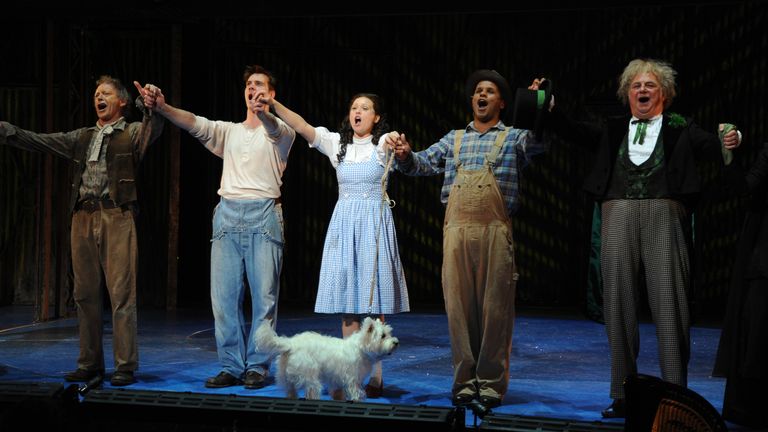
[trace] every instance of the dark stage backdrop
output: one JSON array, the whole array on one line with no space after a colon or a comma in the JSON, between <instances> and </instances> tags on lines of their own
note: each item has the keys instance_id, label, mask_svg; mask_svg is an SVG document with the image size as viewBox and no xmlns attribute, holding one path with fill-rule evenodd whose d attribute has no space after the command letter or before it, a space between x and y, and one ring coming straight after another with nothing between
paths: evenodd
<instances>
[{"instance_id":1,"label":"dark stage backdrop","mask_svg":"<svg viewBox=\"0 0 768 432\"><path fill-rule=\"evenodd\" d=\"M628 61L639 56L666 59L678 69L679 96L671 108L714 132L717 122L736 122L745 135L745 163L751 160L759 143L767 139L765 106L768 70L768 9L765 2L744 2L560 8L547 6L485 12L394 10L372 12L294 11L289 4L268 5L263 16L250 9L216 11L214 4L200 14L159 1L121 14L57 9L40 16L13 9L0 15L0 119L37 131L69 130L95 122L91 99L95 79L102 74L157 84L183 108L212 119L242 121L245 117L241 77L245 64L260 63L277 75L277 98L312 123L335 130L346 113L349 97L358 92L376 92L383 97L390 126L407 134L418 151L471 120L463 92L464 80L476 68L496 68L516 87L526 87L533 77L552 77L557 103L587 119L624 111L615 97L616 78ZM161 307L167 305L168 262L177 265L179 307L208 305L210 226L222 162L182 132L179 153L173 153L171 124L141 166L140 260L140 304ZM523 173L522 208L514 220L517 259L521 275L517 295L519 306L584 308L593 203L579 191L591 157L569 142L557 141ZM68 274L66 197L69 163L13 149L0 148L0 304L39 303L45 259L53 259L53 296L62 292L60 312L67 313ZM283 195L287 240L280 302L309 308L314 302L324 235L337 195L335 173L328 160L297 136L284 178ZM413 309L442 306L440 279L443 207L438 198L443 177L410 178L394 173L389 194L397 203L394 213ZM717 194L715 170L705 166L706 194L695 215L694 285L692 298L699 313L719 317L724 303L733 247L742 218L742 200ZM52 177L52 252L43 250L42 212L47 190L40 186L46 172ZM178 214L178 250L169 260L169 237ZM170 159L178 158L181 174L175 180ZM170 197L176 183L180 191L178 209Z\"/></svg>"}]
</instances>

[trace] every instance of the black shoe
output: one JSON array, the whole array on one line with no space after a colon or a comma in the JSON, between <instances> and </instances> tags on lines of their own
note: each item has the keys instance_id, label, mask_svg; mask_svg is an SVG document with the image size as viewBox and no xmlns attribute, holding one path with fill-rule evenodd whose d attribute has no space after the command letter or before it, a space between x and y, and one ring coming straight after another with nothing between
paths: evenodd
<instances>
[{"instance_id":1,"label":"black shoe","mask_svg":"<svg viewBox=\"0 0 768 432\"><path fill-rule=\"evenodd\" d=\"M480 403L489 409L494 408L501 406L502 402L501 403L501 398L493 396L481 396L480 399Z\"/></svg>"},{"instance_id":2,"label":"black shoe","mask_svg":"<svg viewBox=\"0 0 768 432\"><path fill-rule=\"evenodd\" d=\"M374 399L379 398L383 396L383 377L380 381L379 386L372 386L369 382L365 387L366 398L370 399Z\"/></svg>"},{"instance_id":3,"label":"black shoe","mask_svg":"<svg viewBox=\"0 0 768 432\"><path fill-rule=\"evenodd\" d=\"M104 372L103 370L87 370L78 368L75 371L67 373L64 377L66 381L71 382L86 382L98 376L103 376Z\"/></svg>"},{"instance_id":4,"label":"black shoe","mask_svg":"<svg viewBox=\"0 0 768 432\"><path fill-rule=\"evenodd\" d=\"M112 376L110 382L112 386L125 386L130 385L136 382L133 371L116 371Z\"/></svg>"},{"instance_id":5,"label":"black shoe","mask_svg":"<svg viewBox=\"0 0 768 432\"><path fill-rule=\"evenodd\" d=\"M625 399L615 399L612 404L601 412L602 418L624 418L626 410Z\"/></svg>"},{"instance_id":6,"label":"black shoe","mask_svg":"<svg viewBox=\"0 0 768 432\"><path fill-rule=\"evenodd\" d=\"M465 406L471 403L475 398L475 394L465 393L460 393L453 396L452 401L453 406Z\"/></svg>"},{"instance_id":7,"label":"black shoe","mask_svg":"<svg viewBox=\"0 0 768 432\"><path fill-rule=\"evenodd\" d=\"M238 378L222 370L217 376L213 377L207 379L205 383L205 387L210 388L220 388L229 387L242 384L242 381Z\"/></svg>"},{"instance_id":8,"label":"black shoe","mask_svg":"<svg viewBox=\"0 0 768 432\"><path fill-rule=\"evenodd\" d=\"M265 382L266 376L254 370L246 372L244 383L244 387L247 389L257 389L261 388L265 386Z\"/></svg>"}]
</instances>

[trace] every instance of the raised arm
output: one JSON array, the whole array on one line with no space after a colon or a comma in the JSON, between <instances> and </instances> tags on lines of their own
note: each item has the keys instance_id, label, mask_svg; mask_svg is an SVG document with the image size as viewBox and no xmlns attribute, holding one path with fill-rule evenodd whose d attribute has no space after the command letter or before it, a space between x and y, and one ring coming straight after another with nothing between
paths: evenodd
<instances>
[{"instance_id":1,"label":"raised arm","mask_svg":"<svg viewBox=\"0 0 768 432\"><path fill-rule=\"evenodd\" d=\"M561 137L576 144L587 148L594 149L599 144L601 135L603 130L599 124L593 122L572 120L572 118L563 112L559 105L555 105L545 118L545 126Z\"/></svg>"},{"instance_id":2,"label":"raised arm","mask_svg":"<svg viewBox=\"0 0 768 432\"><path fill-rule=\"evenodd\" d=\"M315 128L306 122L303 117L286 107L278 101L273 98L268 94L260 96L260 102L267 104L271 107L273 112L283 120L286 124L297 132L310 144L314 143L315 139Z\"/></svg>"},{"instance_id":3,"label":"raised arm","mask_svg":"<svg viewBox=\"0 0 768 432\"><path fill-rule=\"evenodd\" d=\"M186 131L190 131L195 125L195 114L182 109L174 107L166 103L166 99L161 89L154 85L148 83L142 87L138 82L134 81L134 84L142 97L147 108L163 116L177 126Z\"/></svg>"},{"instance_id":4,"label":"raised arm","mask_svg":"<svg viewBox=\"0 0 768 432\"><path fill-rule=\"evenodd\" d=\"M80 129L69 132L62 132L42 134L22 129L9 123L0 121L0 145L6 145L30 151L34 151L52 154L61 157L69 159L74 158L74 151L80 135L85 129Z\"/></svg>"},{"instance_id":5,"label":"raised arm","mask_svg":"<svg viewBox=\"0 0 768 432\"><path fill-rule=\"evenodd\" d=\"M269 105L261 101L260 95L258 93L249 104L249 109L252 109L266 130L268 135L274 138L276 138L280 136L282 132L278 121L275 115L272 114L267 108Z\"/></svg>"}]
</instances>

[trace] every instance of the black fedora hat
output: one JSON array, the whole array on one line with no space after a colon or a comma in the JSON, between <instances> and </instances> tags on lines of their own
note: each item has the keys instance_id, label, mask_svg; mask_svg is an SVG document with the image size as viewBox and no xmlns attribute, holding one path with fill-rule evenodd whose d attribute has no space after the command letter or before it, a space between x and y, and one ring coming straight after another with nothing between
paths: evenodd
<instances>
[{"instance_id":1,"label":"black fedora hat","mask_svg":"<svg viewBox=\"0 0 768 432\"><path fill-rule=\"evenodd\" d=\"M482 81L488 81L493 82L497 86L506 105L510 104L512 95L511 88L505 78L495 70L484 69L480 69L473 72L467 79L465 89L467 98L471 100L475 92L477 84Z\"/></svg>"},{"instance_id":2,"label":"black fedora hat","mask_svg":"<svg viewBox=\"0 0 768 432\"><path fill-rule=\"evenodd\" d=\"M541 81L538 90L530 90L526 88L521 88L517 89L514 103L512 124L514 128L532 130L540 140L543 127L543 118L546 111L548 111L552 95L552 81L548 79Z\"/></svg>"}]
</instances>

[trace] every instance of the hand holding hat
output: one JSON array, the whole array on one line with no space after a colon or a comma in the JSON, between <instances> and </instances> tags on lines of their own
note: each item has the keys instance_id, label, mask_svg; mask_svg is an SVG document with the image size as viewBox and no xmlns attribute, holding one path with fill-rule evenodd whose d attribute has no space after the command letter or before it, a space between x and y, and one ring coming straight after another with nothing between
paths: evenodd
<instances>
[{"instance_id":1,"label":"hand holding hat","mask_svg":"<svg viewBox=\"0 0 768 432\"><path fill-rule=\"evenodd\" d=\"M520 129L528 129L534 131L537 139L541 139L543 127L543 121L544 113L552 108L554 104L552 93L552 81L545 78L536 78L527 89L521 88L517 89L514 105L513 114L513 127Z\"/></svg>"},{"instance_id":2,"label":"hand holding hat","mask_svg":"<svg viewBox=\"0 0 768 432\"><path fill-rule=\"evenodd\" d=\"M528 86L528 90L538 90L541 88L543 91L545 87L549 85L549 83L544 83L549 80L548 79L544 77L540 78L534 78L531 84L531 85Z\"/></svg>"}]
</instances>

